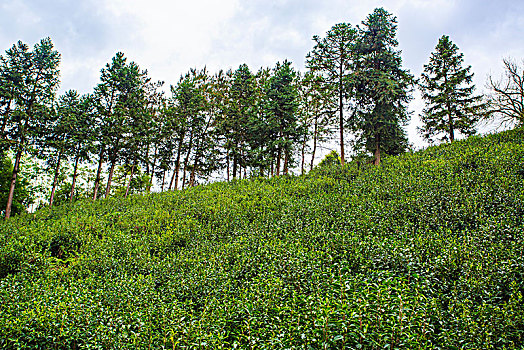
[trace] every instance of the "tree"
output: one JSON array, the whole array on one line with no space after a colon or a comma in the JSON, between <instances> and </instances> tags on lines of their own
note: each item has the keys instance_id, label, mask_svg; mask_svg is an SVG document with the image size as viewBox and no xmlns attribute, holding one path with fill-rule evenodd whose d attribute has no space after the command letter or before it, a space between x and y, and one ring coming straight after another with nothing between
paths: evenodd
<instances>
[{"instance_id":1,"label":"tree","mask_svg":"<svg viewBox=\"0 0 524 350\"><path fill-rule=\"evenodd\" d=\"M227 96L224 102L224 113L218 120L218 127L221 134L225 139L224 147L227 153L227 157L232 160L232 177L235 178L241 174L241 169L249 166L250 154L248 146L250 142L249 124L256 118L255 99L256 95L255 90L255 77L246 64L242 64L235 72L231 74L228 86Z\"/></svg>"},{"instance_id":2,"label":"tree","mask_svg":"<svg viewBox=\"0 0 524 350\"><path fill-rule=\"evenodd\" d=\"M408 71L402 68L402 61L399 51L395 49L398 44L396 37L396 18L382 8L378 8L363 21L363 26L360 30L360 38L358 46L358 61L355 80L357 85L357 94L359 101L359 108L358 119L354 126L360 133L360 141L366 149L374 154L374 165L380 165L382 152L389 154L398 154L404 151L407 146L407 138L403 127L409 119L407 104L411 98L410 88L413 83L413 77Z\"/></svg>"},{"instance_id":3,"label":"tree","mask_svg":"<svg viewBox=\"0 0 524 350\"><path fill-rule=\"evenodd\" d=\"M306 142L312 140L311 157L309 167L312 171L318 146L322 142L326 141L332 134L333 130L330 126L330 119L331 111L336 110L337 106L337 101L326 87L322 76L309 71L301 79L298 85L299 91L299 114L301 118L302 128L304 133L302 141L302 152L301 173L304 173L305 161L305 152Z\"/></svg>"},{"instance_id":4,"label":"tree","mask_svg":"<svg viewBox=\"0 0 524 350\"><path fill-rule=\"evenodd\" d=\"M33 51L30 52L28 46L20 42L6 52L6 59L12 71L16 71L19 76L16 83L12 89L12 98L15 103L12 107L6 109L3 124L6 123L4 134L10 149L15 155L15 159L5 213L6 220L10 217L17 176L20 170L20 161L23 154L29 151L31 147L35 147L43 138L43 131L47 130L46 124L50 122L49 117L52 116L51 109L59 82L59 72L60 54L54 50L51 39L45 38L35 45Z\"/></svg>"},{"instance_id":5,"label":"tree","mask_svg":"<svg viewBox=\"0 0 524 350\"><path fill-rule=\"evenodd\" d=\"M68 153L74 164L70 190L69 195L69 202L72 202L76 189L76 185L78 174L78 169L79 163L83 160L89 160L90 154L94 151L95 137L96 136L94 130L96 130L94 123L96 119L95 116L93 96L89 94L81 95L78 104L78 108L73 109L74 113L72 115L72 128L70 131L70 142L72 146Z\"/></svg>"},{"instance_id":6,"label":"tree","mask_svg":"<svg viewBox=\"0 0 524 350\"><path fill-rule=\"evenodd\" d=\"M347 102L353 95L352 83L353 65L355 58L355 45L357 37L357 30L347 23L341 23L333 26L323 39L317 36L312 37L316 44L311 52L307 56L307 66L312 72L317 72L323 76L324 82L329 88L338 98L338 109L334 112L338 112L338 123L341 161L343 165L345 160L344 139L344 128L346 121L344 115L344 111L347 107Z\"/></svg>"},{"instance_id":7,"label":"tree","mask_svg":"<svg viewBox=\"0 0 524 350\"><path fill-rule=\"evenodd\" d=\"M143 72L134 62L128 63L123 53L119 52L113 58L111 64L107 64L101 72L101 81L95 89L94 97L97 105L99 118L97 122L99 143L98 145L99 159L94 188L93 199L97 198L97 193L101 178L102 165L106 159L110 164L105 196L109 195L113 175L115 167L124 155L121 152L128 142L130 137L134 138L141 129L138 120L142 118L144 102L144 83L147 72Z\"/></svg>"},{"instance_id":8,"label":"tree","mask_svg":"<svg viewBox=\"0 0 524 350\"><path fill-rule=\"evenodd\" d=\"M29 58L29 47L20 41L6 52L6 57L0 55L0 151L9 149L11 145L8 138L9 128L13 127L15 123L13 119L14 115L13 111L16 107L16 100L19 96L22 90L24 79L27 75L31 60Z\"/></svg>"},{"instance_id":9,"label":"tree","mask_svg":"<svg viewBox=\"0 0 524 350\"><path fill-rule=\"evenodd\" d=\"M516 123L518 126L524 124L524 59L521 67L513 59L507 58L503 60L505 77L495 81L491 75L488 79L488 87L491 91L491 95L489 101L492 115L500 117L503 123Z\"/></svg>"},{"instance_id":10,"label":"tree","mask_svg":"<svg viewBox=\"0 0 524 350\"><path fill-rule=\"evenodd\" d=\"M11 214L18 214L26 210L26 208L33 202L33 197L29 185L29 180L23 176L17 176L15 190L12 201ZM13 170L13 165L11 159L4 155L0 154L0 208L1 208L6 208L9 195L9 191ZM1 209L0 213L6 215Z\"/></svg>"},{"instance_id":11,"label":"tree","mask_svg":"<svg viewBox=\"0 0 524 350\"><path fill-rule=\"evenodd\" d=\"M296 73L291 66L291 62L286 60L282 64L278 62L274 70L273 76L269 79L267 93L270 118L270 123L276 132L273 142L277 151L276 172L278 176L280 172L280 163L282 155L284 155L283 174L287 175L292 160L291 157L293 145L298 139L301 134L298 124L297 108L298 106L298 94L297 87L295 83Z\"/></svg>"},{"instance_id":12,"label":"tree","mask_svg":"<svg viewBox=\"0 0 524 350\"><path fill-rule=\"evenodd\" d=\"M471 83L474 73L471 73L471 66L463 67L463 53L459 53L458 47L444 34L440 39L434 51L431 55L429 63L424 66L424 71L421 76L420 86L423 98L426 102L421 118L424 125L419 129L425 139L432 141L434 137L441 135L441 140L455 141L455 129L466 135L471 135L476 132L475 125L478 121L482 110L486 107L481 101L483 96L474 96L475 85Z\"/></svg>"}]
</instances>

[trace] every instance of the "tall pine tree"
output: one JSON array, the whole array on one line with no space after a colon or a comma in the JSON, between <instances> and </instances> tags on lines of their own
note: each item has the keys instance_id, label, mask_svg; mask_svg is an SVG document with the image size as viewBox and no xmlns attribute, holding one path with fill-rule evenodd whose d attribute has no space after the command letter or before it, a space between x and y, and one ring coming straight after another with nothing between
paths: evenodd
<instances>
[{"instance_id":1,"label":"tall pine tree","mask_svg":"<svg viewBox=\"0 0 524 350\"><path fill-rule=\"evenodd\" d=\"M347 23L340 23L332 27L327 33L325 39L314 35L313 39L316 43L312 51L307 56L307 66L311 71L322 75L324 83L338 99L338 123L340 150L341 161L344 165L345 154L344 145L344 130L347 120L344 113L348 106L348 101L353 95L353 84L351 84L353 75L355 55L355 45L357 37L357 30Z\"/></svg>"},{"instance_id":2,"label":"tall pine tree","mask_svg":"<svg viewBox=\"0 0 524 350\"><path fill-rule=\"evenodd\" d=\"M401 52L396 49L398 43L396 38L397 22L395 17L382 8L378 8L363 21L358 48L359 55L356 76L357 87L359 102L359 116L356 127L360 133L360 141L365 145L366 149L374 154L374 165L380 165L382 152L389 154L398 154L404 151L407 146L407 137L403 127L409 119L407 104L411 98L410 94L413 77L408 71L402 68Z\"/></svg>"},{"instance_id":3,"label":"tall pine tree","mask_svg":"<svg viewBox=\"0 0 524 350\"><path fill-rule=\"evenodd\" d=\"M35 45L33 51L29 51L29 46L19 42L6 52L6 60L12 72L16 72L16 79L17 83L12 85L9 98L16 103L5 106L2 125L4 141L15 155L15 161L13 167L5 213L6 220L10 217L17 177L20 170L20 162L23 154L27 153L39 145L45 136L45 131L53 116L51 109L59 82L59 72L60 54L55 50L51 39L45 38Z\"/></svg>"},{"instance_id":4,"label":"tall pine tree","mask_svg":"<svg viewBox=\"0 0 524 350\"><path fill-rule=\"evenodd\" d=\"M425 139L432 141L438 136L444 141L454 141L456 129L465 135L471 135L476 132L475 127L485 106L482 102L482 96L474 96L475 86L472 82L471 66L463 67L463 53L459 53L459 48L444 34L440 39L434 51L431 55L429 63L425 65L421 78L420 86L423 98L426 102L421 118L424 125L419 129Z\"/></svg>"}]
</instances>

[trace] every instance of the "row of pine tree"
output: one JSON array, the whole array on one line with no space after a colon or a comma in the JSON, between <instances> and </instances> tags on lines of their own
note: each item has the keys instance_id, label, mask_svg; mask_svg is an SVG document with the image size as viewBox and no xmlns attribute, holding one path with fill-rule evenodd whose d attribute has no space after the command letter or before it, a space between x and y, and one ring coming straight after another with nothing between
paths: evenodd
<instances>
[{"instance_id":1,"label":"row of pine tree","mask_svg":"<svg viewBox=\"0 0 524 350\"><path fill-rule=\"evenodd\" d=\"M125 197L133 190L132 181L139 173L148 179L140 190L149 191L156 183L162 191L194 186L221 172L227 180L255 175L272 176L287 174L292 167L302 172L312 168L320 145L335 136L339 143L341 163L345 162L348 135L352 135L351 154L368 153L373 164L379 165L383 154L399 154L406 150L408 142L404 128L410 117L408 104L417 81L403 65L396 37L397 21L393 15L379 7L358 26L345 23L334 25L323 37L313 36L314 46L306 58L306 73L297 72L289 61L280 62L271 68L262 68L254 73L245 63L234 70L221 71L212 74L205 69L192 69L170 88L170 96L164 92L164 82L152 81L147 72L119 52L101 71L100 81L90 94L80 95L73 89L58 97L60 56L49 38L42 40L31 49L20 41L0 57L0 146L3 159L12 158L11 175L2 190L6 194L4 215L7 219L11 214L23 156L31 155L45 160L53 175L48 204L52 207L63 164L70 164L71 169L69 201L75 200L79 164L90 164L96 171L89 196L94 199L110 195L115 168L124 164L127 170ZM456 129L467 136L474 132L474 126L485 107L480 96L475 96L470 67L463 67L463 56L447 36L442 36L418 84L427 103L422 116L424 126L421 131L426 138L440 137L453 141Z\"/></svg>"}]
</instances>

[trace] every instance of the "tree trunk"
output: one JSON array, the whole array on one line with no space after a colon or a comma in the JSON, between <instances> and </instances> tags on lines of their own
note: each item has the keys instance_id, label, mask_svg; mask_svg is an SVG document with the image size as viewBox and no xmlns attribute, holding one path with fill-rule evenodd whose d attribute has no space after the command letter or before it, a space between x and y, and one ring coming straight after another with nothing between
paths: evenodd
<instances>
[{"instance_id":1,"label":"tree trunk","mask_svg":"<svg viewBox=\"0 0 524 350\"><path fill-rule=\"evenodd\" d=\"M279 144L277 152L276 169L276 176L278 176L280 175L280 171L281 153L281 147Z\"/></svg>"},{"instance_id":2,"label":"tree trunk","mask_svg":"<svg viewBox=\"0 0 524 350\"><path fill-rule=\"evenodd\" d=\"M153 161L150 174L150 181L148 185L147 191L150 192L151 190L152 184L153 186L154 173L156 165L157 153L158 149L156 146L155 149Z\"/></svg>"},{"instance_id":3,"label":"tree trunk","mask_svg":"<svg viewBox=\"0 0 524 350\"><path fill-rule=\"evenodd\" d=\"M20 149L17 153L15 159L15 163L13 169L9 192L6 209L5 216L5 220L9 219L11 213L15 187L17 177L20 165L20 162L22 154L22 150Z\"/></svg>"},{"instance_id":4,"label":"tree trunk","mask_svg":"<svg viewBox=\"0 0 524 350\"><path fill-rule=\"evenodd\" d=\"M227 172L226 174L227 182L231 181L230 180L230 161L229 152L226 156L226 172Z\"/></svg>"},{"instance_id":5,"label":"tree trunk","mask_svg":"<svg viewBox=\"0 0 524 350\"><path fill-rule=\"evenodd\" d=\"M104 149L102 149L99 156L99 162L98 166L97 173L95 180L94 188L93 199L94 200L97 198L98 190L100 184L102 167L103 163L103 159Z\"/></svg>"},{"instance_id":6,"label":"tree trunk","mask_svg":"<svg viewBox=\"0 0 524 350\"><path fill-rule=\"evenodd\" d=\"M182 184L182 189L184 189L186 184L186 173L187 167L189 160L190 155L192 146L193 146L193 131L191 131L190 136L187 153L186 154L184 161L183 179Z\"/></svg>"},{"instance_id":7,"label":"tree trunk","mask_svg":"<svg viewBox=\"0 0 524 350\"><path fill-rule=\"evenodd\" d=\"M130 177L126 190L125 195L124 197L126 198L128 196L132 179L133 179L134 171L136 165L136 161L135 161L132 166L131 170Z\"/></svg>"},{"instance_id":8,"label":"tree trunk","mask_svg":"<svg viewBox=\"0 0 524 350\"><path fill-rule=\"evenodd\" d=\"M374 165L376 166L380 166L381 160L381 154L379 141L376 141L376 143L374 155L375 159L374 160Z\"/></svg>"},{"instance_id":9,"label":"tree trunk","mask_svg":"<svg viewBox=\"0 0 524 350\"><path fill-rule=\"evenodd\" d=\"M449 131L450 141L453 142L454 140L454 129L453 120L451 112L448 112L448 118L449 116L448 123Z\"/></svg>"},{"instance_id":10,"label":"tree trunk","mask_svg":"<svg viewBox=\"0 0 524 350\"><path fill-rule=\"evenodd\" d=\"M198 142L196 148L195 154L195 158L193 164L193 165L190 176L190 185L191 187L195 186L196 180L196 174L199 163L199 160L202 153L200 150L200 142Z\"/></svg>"},{"instance_id":11,"label":"tree trunk","mask_svg":"<svg viewBox=\"0 0 524 350\"><path fill-rule=\"evenodd\" d=\"M70 195L69 201L72 203L74 192L76 181L77 173L79 158L80 158L78 154L77 155L75 159L74 172L72 179L72 183Z\"/></svg>"},{"instance_id":12,"label":"tree trunk","mask_svg":"<svg viewBox=\"0 0 524 350\"><path fill-rule=\"evenodd\" d=\"M233 164L232 175L233 179L236 179L236 176L238 164L238 158L236 154L237 153L234 153L233 158Z\"/></svg>"},{"instance_id":13,"label":"tree trunk","mask_svg":"<svg viewBox=\"0 0 524 350\"><path fill-rule=\"evenodd\" d=\"M313 168L316 150L317 148L318 129L318 118L315 118L314 126L313 143L312 156L310 166L310 172Z\"/></svg>"},{"instance_id":14,"label":"tree trunk","mask_svg":"<svg viewBox=\"0 0 524 350\"><path fill-rule=\"evenodd\" d=\"M183 173L182 184L182 190L185 189L186 183L186 165L184 165Z\"/></svg>"},{"instance_id":15,"label":"tree trunk","mask_svg":"<svg viewBox=\"0 0 524 350\"><path fill-rule=\"evenodd\" d=\"M272 178L274 175L274 154L272 154L271 162L270 167L270 172Z\"/></svg>"},{"instance_id":16,"label":"tree trunk","mask_svg":"<svg viewBox=\"0 0 524 350\"><path fill-rule=\"evenodd\" d=\"M161 187L161 191L162 193L164 189L165 177L166 171L164 168L163 172L162 181Z\"/></svg>"},{"instance_id":17,"label":"tree trunk","mask_svg":"<svg viewBox=\"0 0 524 350\"><path fill-rule=\"evenodd\" d=\"M288 175L288 169L290 154L289 145L286 145L285 149L284 150L284 160L283 171L283 175Z\"/></svg>"},{"instance_id":18,"label":"tree trunk","mask_svg":"<svg viewBox=\"0 0 524 350\"><path fill-rule=\"evenodd\" d=\"M105 198L108 198L111 186L112 179L116 162L116 159L111 161L111 165L109 173L108 178L107 186L106 187Z\"/></svg>"},{"instance_id":19,"label":"tree trunk","mask_svg":"<svg viewBox=\"0 0 524 350\"><path fill-rule=\"evenodd\" d=\"M146 147L146 151L145 155L146 165L145 174L149 174L150 168L149 156L150 144L148 143Z\"/></svg>"},{"instance_id":20,"label":"tree trunk","mask_svg":"<svg viewBox=\"0 0 524 350\"><path fill-rule=\"evenodd\" d=\"M301 155L301 175L304 175L305 163L305 152L306 140L304 137L304 140L302 144Z\"/></svg>"},{"instance_id":21,"label":"tree trunk","mask_svg":"<svg viewBox=\"0 0 524 350\"><path fill-rule=\"evenodd\" d=\"M454 140L454 131L453 118L450 104L448 99L446 102L446 103L448 114L448 122L449 132L450 142L453 142ZM448 83L448 79L446 74L444 77L444 83L446 87Z\"/></svg>"},{"instance_id":22,"label":"tree trunk","mask_svg":"<svg viewBox=\"0 0 524 350\"><path fill-rule=\"evenodd\" d=\"M344 165L345 161L344 144L344 127L343 106L343 93L342 72L342 64L340 67L340 72L339 93L339 119L340 141L340 151L341 165Z\"/></svg>"},{"instance_id":23,"label":"tree trunk","mask_svg":"<svg viewBox=\"0 0 524 350\"><path fill-rule=\"evenodd\" d=\"M60 168L60 164L62 155L62 151L60 151L57 160L57 164L55 170L54 178L51 192L49 204L49 207L52 208L55 194L56 187L58 180L59 172Z\"/></svg>"}]
</instances>

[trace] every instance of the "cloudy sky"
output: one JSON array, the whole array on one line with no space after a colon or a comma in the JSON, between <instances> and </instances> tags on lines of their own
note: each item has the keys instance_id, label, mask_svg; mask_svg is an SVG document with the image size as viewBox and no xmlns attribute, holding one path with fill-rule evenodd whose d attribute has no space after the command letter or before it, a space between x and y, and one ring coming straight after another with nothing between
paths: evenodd
<instances>
[{"instance_id":1,"label":"cloudy sky","mask_svg":"<svg viewBox=\"0 0 524 350\"><path fill-rule=\"evenodd\" d=\"M48 35L62 55L61 72L62 78L61 91L75 89L83 93L91 91L98 81L101 68L119 51L149 71L153 79L165 81L167 85L176 83L180 75L193 67L202 68L205 64L212 73L222 69L235 68L246 62L254 71L263 66L273 66L277 61L287 59L292 61L297 69L303 70L305 57L313 45L311 38L314 34L322 36L336 23L347 22L357 26L375 7L383 7L398 17L398 39L405 67L418 77L442 34L449 35L465 56L465 63L472 66L478 91L483 91L487 74L500 75L502 58L510 56L519 60L524 59L524 0L391 0L385 1L361 0L104 0L1 0L0 5L0 49L2 53L20 39L31 46ZM408 130L410 141L418 147L425 145L415 132L419 121L417 115L423 106L417 92L412 103L413 118Z\"/></svg>"}]
</instances>

